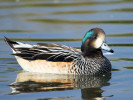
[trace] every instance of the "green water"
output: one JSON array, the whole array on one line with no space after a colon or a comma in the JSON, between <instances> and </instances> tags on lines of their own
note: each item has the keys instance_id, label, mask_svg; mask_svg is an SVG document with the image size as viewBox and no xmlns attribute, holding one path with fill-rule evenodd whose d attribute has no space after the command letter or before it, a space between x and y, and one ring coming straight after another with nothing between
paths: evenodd
<instances>
[{"instance_id":1,"label":"green water","mask_svg":"<svg viewBox=\"0 0 133 100\"><path fill-rule=\"evenodd\" d=\"M15 99L23 100L92 100L96 99L119 100L132 100L133 98L133 47L133 0L70 0L0 0L0 100L17 100ZM61 75L32 73L24 72L18 64L16 60L12 55L11 49L5 44L3 40L3 35L14 40L26 43L35 44L38 42L56 43L78 48L80 49L81 43L83 37L87 31L94 27L98 27L102 28L105 32L107 37L106 40L109 45L115 52L113 55L109 55L104 52L106 57L111 61L112 66L112 70L111 75L105 76L94 77L82 76L77 76Z\"/></svg>"}]
</instances>

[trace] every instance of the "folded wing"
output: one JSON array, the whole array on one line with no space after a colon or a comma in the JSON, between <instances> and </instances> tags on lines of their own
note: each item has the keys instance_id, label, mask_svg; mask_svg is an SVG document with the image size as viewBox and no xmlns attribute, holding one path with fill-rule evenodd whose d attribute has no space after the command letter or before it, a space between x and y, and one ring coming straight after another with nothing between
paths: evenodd
<instances>
[{"instance_id":1,"label":"folded wing","mask_svg":"<svg viewBox=\"0 0 133 100\"><path fill-rule=\"evenodd\" d=\"M11 41L11 40L5 37L5 41L12 49L14 53L13 55L21 57L24 59L31 60L35 60L39 59L51 61L57 62L58 61L66 62L70 62L76 59L78 59L82 56L81 55L80 56L81 52L74 48L69 47L64 45L53 44L43 43L39 43L36 45L25 44L20 42Z\"/></svg>"}]
</instances>

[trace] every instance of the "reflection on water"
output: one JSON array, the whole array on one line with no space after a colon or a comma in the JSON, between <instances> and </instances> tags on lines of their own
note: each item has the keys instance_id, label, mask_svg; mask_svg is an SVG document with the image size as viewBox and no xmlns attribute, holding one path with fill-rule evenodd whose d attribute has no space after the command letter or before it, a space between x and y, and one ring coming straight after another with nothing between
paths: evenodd
<instances>
[{"instance_id":1,"label":"reflection on water","mask_svg":"<svg viewBox=\"0 0 133 100\"><path fill-rule=\"evenodd\" d=\"M48 74L31 73L27 72L22 72L18 74L15 82L14 82L10 85L9 85L12 89L11 95L12 94L28 93L31 92L39 92L56 91L60 91L76 89L81 89L82 98L85 99L91 99L98 98L96 97L102 98L102 92L103 92L101 88L104 86L107 86L111 84L107 81L109 81L111 77L110 73L109 75L101 76L96 76L80 75L82 76L76 75L66 75Z\"/></svg>"}]
</instances>

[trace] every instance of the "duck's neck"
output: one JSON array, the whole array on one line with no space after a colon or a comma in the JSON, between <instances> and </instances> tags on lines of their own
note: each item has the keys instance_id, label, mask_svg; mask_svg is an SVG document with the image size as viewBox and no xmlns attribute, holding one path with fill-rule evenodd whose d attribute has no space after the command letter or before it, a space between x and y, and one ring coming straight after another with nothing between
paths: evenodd
<instances>
[{"instance_id":1,"label":"duck's neck","mask_svg":"<svg viewBox=\"0 0 133 100\"><path fill-rule=\"evenodd\" d=\"M94 50L89 49L87 50L85 50L82 52L84 57L103 57L103 54L101 49L92 49Z\"/></svg>"}]
</instances>

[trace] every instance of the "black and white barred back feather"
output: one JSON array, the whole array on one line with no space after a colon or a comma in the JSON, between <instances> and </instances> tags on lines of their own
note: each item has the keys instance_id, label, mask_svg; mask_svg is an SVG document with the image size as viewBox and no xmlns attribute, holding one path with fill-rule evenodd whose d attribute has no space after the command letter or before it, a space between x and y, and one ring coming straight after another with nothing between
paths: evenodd
<instances>
[{"instance_id":1,"label":"black and white barred back feather","mask_svg":"<svg viewBox=\"0 0 133 100\"><path fill-rule=\"evenodd\" d=\"M24 43L12 41L5 37L5 41L12 49L14 53L15 54L11 54L17 56L18 56L24 59L29 60L33 60L42 59L44 60L58 62L56 61L68 62L75 61L77 59L81 58L81 56L82 56L80 51L74 48L69 47L64 45L55 44L41 43L37 43L37 45L24 44Z\"/></svg>"}]
</instances>

